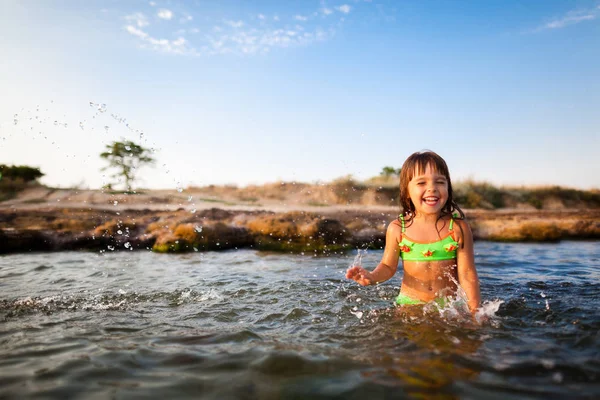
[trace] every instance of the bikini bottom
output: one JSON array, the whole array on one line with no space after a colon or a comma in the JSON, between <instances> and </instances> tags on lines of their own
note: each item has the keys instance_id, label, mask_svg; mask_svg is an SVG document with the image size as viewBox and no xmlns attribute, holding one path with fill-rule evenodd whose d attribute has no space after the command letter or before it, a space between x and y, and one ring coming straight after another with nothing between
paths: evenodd
<instances>
[{"instance_id":1,"label":"bikini bottom","mask_svg":"<svg viewBox=\"0 0 600 400\"><path fill-rule=\"evenodd\" d=\"M402 293L401 293L396 297L395 301L397 305L422 305L427 303L417 299L414 299ZM433 300L440 308L444 308L448 304L449 300L445 297L441 297Z\"/></svg>"}]
</instances>

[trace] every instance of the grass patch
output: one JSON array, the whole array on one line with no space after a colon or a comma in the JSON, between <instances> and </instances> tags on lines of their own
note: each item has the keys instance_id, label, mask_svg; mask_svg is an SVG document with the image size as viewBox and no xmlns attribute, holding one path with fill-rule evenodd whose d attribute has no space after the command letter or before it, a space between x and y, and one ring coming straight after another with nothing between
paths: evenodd
<instances>
[{"instance_id":1,"label":"grass patch","mask_svg":"<svg viewBox=\"0 0 600 400\"><path fill-rule=\"evenodd\" d=\"M25 204L37 204L46 203L47 201L46 199L42 198L37 198L33 199L28 199L22 202Z\"/></svg>"},{"instance_id":2,"label":"grass patch","mask_svg":"<svg viewBox=\"0 0 600 400\"><path fill-rule=\"evenodd\" d=\"M238 198L240 201L254 203L259 201L259 198L255 197L246 197L242 196Z\"/></svg>"},{"instance_id":3,"label":"grass patch","mask_svg":"<svg viewBox=\"0 0 600 400\"><path fill-rule=\"evenodd\" d=\"M121 190L123 191L115 190L105 190L107 189L103 190L103 193L107 194L116 195L136 195L145 194L145 192L141 191L131 191Z\"/></svg>"},{"instance_id":4,"label":"grass patch","mask_svg":"<svg viewBox=\"0 0 600 400\"><path fill-rule=\"evenodd\" d=\"M328 204L315 201L312 201L312 200L305 203L309 206L318 207L329 207L330 205Z\"/></svg>"},{"instance_id":5,"label":"grass patch","mask_svg":"<svg viewBox=\"0 0 600 400\"><path fill-rule=\"evenodd\" d=\"M470 209L476 208L491 209L501 208L505 206L504 192L500 189L486 182L477 182L470 180L462 182L458 182L453 185L454 197L455 201L461 206Z\"/></svg>"},{"instance_id":6,"label":"grass patch","mask_svg":"<svg viewBox=\"0 0 600 400\"><path fill-rule=\"evenodd\" d=\"M217 203L218 203L231 206L236 205L238 204L236 203L230 202L223 200L219 199L207 198L199 198L197 199L204 202Z\"/></svg>"}]
</instances>

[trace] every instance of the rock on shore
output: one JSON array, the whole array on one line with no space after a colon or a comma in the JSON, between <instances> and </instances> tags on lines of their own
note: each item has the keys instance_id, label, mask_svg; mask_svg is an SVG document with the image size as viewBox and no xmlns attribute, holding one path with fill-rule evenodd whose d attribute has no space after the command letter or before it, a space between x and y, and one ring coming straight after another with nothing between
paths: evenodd
<instances>
[{"instance_id":1,"label":"rock on shore","mask_svg":"<svg viewBox=\"0 0 600 400\"><path fill-rule=\"evenodd\" d=\"M359 247L384 248L387 224L397 217L397 210L392 207L385 209L347 209L341 208L319 211L298 211L278 212L262 210L233 210L214 208L191 212L183 208L172 211L141 209L59 208L48 207L36 209L0 209L0 253L73 250L112 251L151 250L159 252L171 252L217 250L240 248L311 253L323 253ZM474 211L465 212L476 240L515 241L556 241L564 239L600 239L600 210L548 211Z\"/></svg>"}]
</instances>

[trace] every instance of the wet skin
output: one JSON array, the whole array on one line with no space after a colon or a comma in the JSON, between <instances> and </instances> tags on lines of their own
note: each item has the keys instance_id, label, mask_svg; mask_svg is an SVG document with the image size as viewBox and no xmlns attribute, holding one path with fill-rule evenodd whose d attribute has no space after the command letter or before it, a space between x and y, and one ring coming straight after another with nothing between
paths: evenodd
<instances>
[{"instance_id":1,"label":"wet skin","mask_svg":"<svg viewBox=\"0 0 600 400\"><path fill-rule=\"evenodd\" d=\"M433 300L440 297L452 295L456 292L458 278L456 260L445 260L441 261L404 261L404 274L401 289L402 293L414 299L419 299L426 302Z\"/></svg>"}]
</instances>

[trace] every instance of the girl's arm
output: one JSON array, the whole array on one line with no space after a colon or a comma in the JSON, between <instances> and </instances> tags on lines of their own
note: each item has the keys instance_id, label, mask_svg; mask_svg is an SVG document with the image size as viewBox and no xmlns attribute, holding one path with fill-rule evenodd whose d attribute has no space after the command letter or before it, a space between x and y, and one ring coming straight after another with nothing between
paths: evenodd
<instances>
[{"instance_id":1,"label":"girl's arm","mask_svg":"<svg viewBox=\"0 0 600 400\"><path fill-rule=\"evenodd\" d=\"M464 290L467 296L469 309L474 314L480 305L480 288L479 281L474 261L473 236L469 225L464 221L457 220L456 222L459 224L462 232L462 246L460 246L457 252L457 266L459 283Z\"/></svg>"},{"instance_id":2,"label":"girl's arm","mask_svg":"<svg viewBox=\"0 0 600 400\"><path fill-rule=\"evenodd\" d=\"M399 255L399 243L398 239L401 234L401 228L398 221L393 221L388 227L386 234L386 243L384 253L381 261L374 270L370 272L359 266L355 266L351 267L347 270L346 277L356 281L362 286L371 285L386 281L393 277L398 267Z\"/></svg>"}]
</instances>

